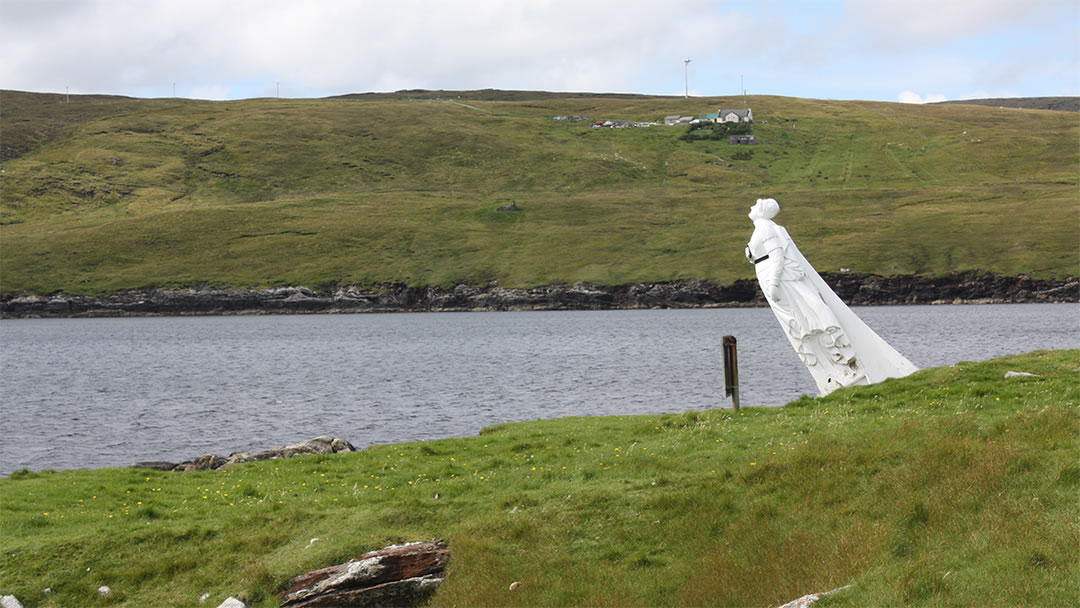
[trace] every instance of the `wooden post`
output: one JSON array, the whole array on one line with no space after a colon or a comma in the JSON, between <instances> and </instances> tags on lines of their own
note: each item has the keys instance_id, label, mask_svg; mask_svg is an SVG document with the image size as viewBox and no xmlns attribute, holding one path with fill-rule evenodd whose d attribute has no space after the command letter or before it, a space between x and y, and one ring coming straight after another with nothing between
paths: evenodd
<instances>
[{"instance_id":1,"label":"wooden post","mask_svg":"<svg viewBox=\"0 0 1080 608\"><path fill-rule=\"evenodd\" d=\"M739 399L738 365L737 360L736 337L727 334L723 339L724 370L725 376L725 396L732 396L734 412L738 412L740 408Z\"/></svg>"}]
</instances>

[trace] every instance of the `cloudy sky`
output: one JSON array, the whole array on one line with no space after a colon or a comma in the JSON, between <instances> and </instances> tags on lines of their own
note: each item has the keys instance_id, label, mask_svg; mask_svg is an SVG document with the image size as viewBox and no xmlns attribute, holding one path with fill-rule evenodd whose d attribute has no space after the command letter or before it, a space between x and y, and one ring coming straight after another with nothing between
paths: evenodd
<instances>
[{"instance_id":1,"label":"cloudy sky","mask_svg":"<svg viewBox=\"0 0 1080 608\"><path fill-rule=\"evenodd\" d=\"M1080 95L1080 2L1073 0L251 0L0 0L0 88L26 91L118 94L142 97L236 99L265 96L306 97L406 89L471 89L486 88L682 95L688 83L690 95L768 94L812 98L918 102L987 97Z\"/></svg>"}]
</instances>

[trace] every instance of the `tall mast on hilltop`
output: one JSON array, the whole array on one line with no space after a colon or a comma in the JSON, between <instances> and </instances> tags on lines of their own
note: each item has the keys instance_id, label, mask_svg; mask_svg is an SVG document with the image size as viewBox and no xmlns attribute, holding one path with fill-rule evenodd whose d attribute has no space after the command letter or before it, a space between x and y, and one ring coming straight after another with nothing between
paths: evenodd
<instances>
[{"instance_id":1,"label":"tall mast on hilltop","mask_svg":"<svg viewBox=\"0 0 1080 608\"><path fill-rule=\"evenodd\" d=\"M684 60L685 82L684 98L688 98L688 65L692 60L688 58Z\"/></svg>"}]
</instances>

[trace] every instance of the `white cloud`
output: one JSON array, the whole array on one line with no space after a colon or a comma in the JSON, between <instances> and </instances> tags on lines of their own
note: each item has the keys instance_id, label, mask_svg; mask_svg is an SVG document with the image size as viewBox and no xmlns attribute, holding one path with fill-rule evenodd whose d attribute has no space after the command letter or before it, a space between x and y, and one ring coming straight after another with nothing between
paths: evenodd
<instances>
[{"instance_id":1,"label":"white cloud","mask_svg":"<svg viewBox=\"0 0 1080 608\"><path fill-rule=\"evenodd\" d=\"M898 97L898 101L902 103L920 104L929 103L934 103L946 101L947 97L943 94L937 93L933 93L929 94L924 97L912 91L902 91Z\"/></svg>"},{"instance_id":2,"label":"white cloud","mask_svg":"<svg viewBox=\"0 0 1080 608\"><path fill-rule=\"evenodd\" d=\"M186 96L193 99L214 100L225 100L229 97L230 87L221 85L213 85L209 86L195 86L191 88Z\"/></svg>"},{"instance_id":3,"label":"white cloud","mask_svg":"<svg viewBox=\"0 0 1080 608\"><path fill-rule=\"evenodd\" d=\"M1050 15L1075 11L1069 8L1070 3L1054 0L846 0L846 6L856 23L869 31L875 44L894 45L907 45L932 41L944 42L1045 19Z\"/></svg>"},{"instance_id":4,"label":"white cloud","mask_svg":"<svg viewBox=\"0 0 1080 608\"><path fill-rule=\"evenodd\" d=\"M316 96L413 88L475 89L487 88L650 93L683 92L683 60L691 57L690 86L706 96L738 95L741 75L750 93L833 98L894 99L898 86L958 98L961 92L981 89L1018 91L1022 94L1062 94L1078 66L1074 25L1080 4L1052 0L826 0L818 4L791 0L670 0L661 6L650 0L321 0L309 3L279 0L0 0L0 88L42 91L170 96L174 82L178 94L230 98L273 95L279 82L282 96Z\"/></svg>"},{"instance_id":5,"label":"white cloud","mask_svg":"<svg viewBox=\"0 0 1080 608\"><path fill-rule=\"evenodd\" d=\"M561 90L623 90L636 75L673 55L704 55L715 50L716 41L731 37L735 23L721 18L708 0L670 0L660 15L648 0L580 0L576 2L499 0L448 3L407 0L391 2L358 2L339 0L301 3L290 0L197 0L175 1L89 0L77 3L43 0L39 9L15 0L0 0L0 52L6 59L0 67L0 86L35 90L72 83L84 90L118 91L154 88L170 91L172 81L185 88L232 80L286 81L300 89L322 91L326 94L406 88L527 88Z\"/></svg>"},{"instance_id":6,"label":"white cloud","mask_svg":"<svg viewBox=\"0 0 1080 608\"><path fill-rule=\"evenodd\" d=\"M673 97L687 97L691 98L700 97L706 97L700 91L692 87L687 91L685 87L681 87L677 90L670 90L662 94Z\"/></svg>"}]
</instances>

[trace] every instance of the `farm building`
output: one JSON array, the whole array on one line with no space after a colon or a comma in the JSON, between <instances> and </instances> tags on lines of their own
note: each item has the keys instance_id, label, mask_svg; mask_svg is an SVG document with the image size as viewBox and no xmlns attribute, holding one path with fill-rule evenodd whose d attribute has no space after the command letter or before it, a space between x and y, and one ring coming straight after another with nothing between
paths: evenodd
<instances>
[{"instance_id":1,"label":"farm building","mask_svg":"<svg viewBox=\"0 0 1080 608\"><path fill-rule=\"evenodd\" d=\"M668 126L672 126L687 125L698 119L692 116L670 115L672 116L666 116L663 123Z\"/></svg>"},{"instance_id":2,"label":"farm building","mask_svg":"<svg viewBox=\"0 0 1080 608\"><path fill-rule=\"evenodd\" d=\"M719 109L717 122L723 123L730 122L745 122L749 123L753 122L752 110L748 108L746 109Z\"/></svg>"}]
</instances>

